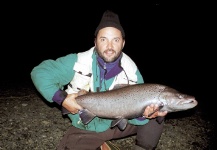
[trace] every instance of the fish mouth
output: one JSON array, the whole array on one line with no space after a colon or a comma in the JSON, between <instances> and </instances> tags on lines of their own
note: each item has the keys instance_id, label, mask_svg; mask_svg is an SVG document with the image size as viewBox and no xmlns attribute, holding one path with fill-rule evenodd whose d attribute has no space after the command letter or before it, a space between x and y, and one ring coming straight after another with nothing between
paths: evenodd
<instances>
[{"instance_id":1,"label":"fish mouth","mask_svg":"<svg viewBox=\"0 0 217 150\"><path fill-rule=\"evenodd\" d=\"M196 104L196 106L198 102L194 99L189 99L191 100L185 100L181 101L180 105L181 104Z\"/></svg>"},{"instance_id":2,"label":"fish mouth","mask_svg":"<svg viewBox=\"0 0 217 150\"><path fill-rule=\"evenodd\" d=\"M165 105L165 109L168 109L169 112L183 111L186 110L191 109L197 106L198 103L197 100L193 99L190 99L186 100L181 100L176 103L171 103L167 105Z\"/></svg>"},{"instance_id":3,"label":"fish mouth","mask_svg":"<svg viewBox=\"0 0 217 150\"><path fill-rule=\"evenodd\" d=\"M188 99L190 100L182 100L180 101L176 104L171 107L172 109L171 110L175 112L176 111L181 111L191 109L197 106L198 103L197 100L193 99Z\"/></svg>"}]
</instances>

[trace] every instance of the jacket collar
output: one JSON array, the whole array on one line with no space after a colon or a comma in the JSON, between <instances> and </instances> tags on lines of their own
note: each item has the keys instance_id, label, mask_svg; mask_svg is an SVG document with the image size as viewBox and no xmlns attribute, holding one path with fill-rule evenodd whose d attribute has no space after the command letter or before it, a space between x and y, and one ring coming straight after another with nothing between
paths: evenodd
<instances>
[{"instance_id":1,"label":"jacket collar","mask_svg":"<svg viewBox=\"0 0 217 150\"><path fill-rule=\"evenodd\" d=\"M101 78L103 78L107 80L113 77L114 77L120 73L123 69L121 66L121 64L122 52L121 54L118 58L118 59L113 62L109 63L105 62L97 53L97 59L99 66L100 70L100 74Z\"/></svg>"}]
</instances>

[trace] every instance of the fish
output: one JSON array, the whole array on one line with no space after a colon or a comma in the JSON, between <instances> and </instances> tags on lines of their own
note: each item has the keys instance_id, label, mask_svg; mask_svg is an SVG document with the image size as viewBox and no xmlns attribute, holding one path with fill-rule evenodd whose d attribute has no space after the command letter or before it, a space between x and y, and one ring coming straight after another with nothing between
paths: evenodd
<instances>
[{"instance_id":1,"label":"fish","mask_svg":"<svg viewBox=\"0 0 217 150\"><path fill-rule=\"evenodd\" d=\"M125 130L128 120L141 117L144 117L143 114L146 107L152 104L156 104L160 107L156 111L167 111L168 113L172 112L183 111L194 108L198 103L194 96L180 92L173 88L162 84L148 83L143 83L141 84L137 84L126 86L121 86L112 90L108 91L100 92L90 92L81 94L75 99L77 103L83 107L83 109L79 110L79 115L81 120L84 125L88 124L95 116L102 118L112 119L111 128L117 126L121 130ZM70 112L63 108L61 113L64 115L70 113ZM148 115L151 116L154 112Z\"/></svg>"}]
</instances>

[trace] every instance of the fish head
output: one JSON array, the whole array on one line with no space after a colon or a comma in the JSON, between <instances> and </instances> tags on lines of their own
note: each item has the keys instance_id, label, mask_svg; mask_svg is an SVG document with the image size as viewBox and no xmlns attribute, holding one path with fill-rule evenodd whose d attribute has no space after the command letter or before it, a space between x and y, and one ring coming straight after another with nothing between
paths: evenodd
<instances>
[{"instance_id":1,"label":"fish head","mask_svg":"<svg viewBox=\"0 0 217 150\"><path fill-rule=\"evenodd\" d=\"M182 111L187 110L193 108L198 104L197 100L195 100L195 97L187 94L184 94L172 88L168 87L166 87L160 94L158 99L159 99L160 102L163 103L164 106L163 107L161 110L171 112Z\"/></svg>"}]
</instances>

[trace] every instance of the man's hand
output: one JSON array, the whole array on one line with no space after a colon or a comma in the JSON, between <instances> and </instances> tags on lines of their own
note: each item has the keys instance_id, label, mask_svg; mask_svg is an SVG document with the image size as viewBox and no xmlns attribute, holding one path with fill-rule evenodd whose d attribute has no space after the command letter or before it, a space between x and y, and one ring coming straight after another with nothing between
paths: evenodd
<instances>
[{"instance_id":1,"label":"man's hand","mask_svg":"<svg viewBox=\"0 0 217 150\"><path fill-rule=\"evenodd\" d=\"M157 104L152 104L148 106L147 106L143 114L144 117L150 119L155 118L159 116L164 117L162 116L166 116L167 112L168 111L160 111L159 108L160 106Z\"/></svg>"},{"instance_id":2,"label":"man's hand","mask_svg":"<svg viewBox=\"0 0 217 150\"><path fill-rule=\"evenodd\" d=\"M67 109L67 110L73 114L79 113L77 112L83 108L78 104L77 103L75 99L78 95L79 94L75 93L73 94L68 94L64 101L63 100L62 106Z\"/></svg>"}]
</instances>

